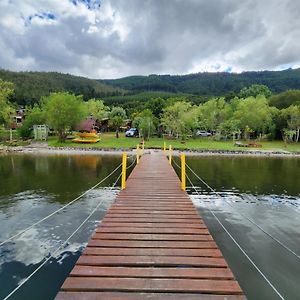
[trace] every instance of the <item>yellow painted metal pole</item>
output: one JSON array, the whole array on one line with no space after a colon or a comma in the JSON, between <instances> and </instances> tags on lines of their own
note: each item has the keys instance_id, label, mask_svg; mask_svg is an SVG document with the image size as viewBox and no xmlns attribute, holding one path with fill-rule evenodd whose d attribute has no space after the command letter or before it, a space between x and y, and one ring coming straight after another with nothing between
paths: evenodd
<instances>
[{"instance_id":1,"label":"yellow painted metal pole","mask_svg":"<svg viewBox=\"0 0 300 300\"><path fill-rule=\"evenodd\" d=\"M169 145L169 164L172 164L172 147L173 146Z\"/></svg>"},{"instance_id":2,"label":"yellow painted metal pole","mask_svg":"<svg viewBox=\"0 0 300 300\"><path fill-rule=\"evenodd\" d=\"M163 151L164 151L164 155L166 155L166 142L164 142Z\"/></svg>"},{"instance_id":3,"label":"yellow painted metal pole","mask_svg":"<svg viewBox=\"0 0 300 300\"><path fill-rule=\"evenodd\" d=\"M123 153L122 160L122 172L121 187L122 190L125 189L126 185L126 172L127 158L127 154L125 153Z\"/></svg>"},{"instance_id":4,"label":"yellow painted metal pole","mask_svg":"<svg viewBox=\"0 0 300 300\"><path fill-rule=\"evenodd\" d=\"M139 144L137 144L136 153L136 160L138 165L139 161L139 157L140 159L139 155L140 157L140 150L139 152L140 148L139 150Z\"/></svg>"},{"instance_id":5,"label":"yellow painted metal pole","mask_svg":"<svg viewBox=\"0 0 300 300\"><path fill-rule=\"evenodd\" d=\"M145 141L143 139L142 146L142 155L144 155Z\"/></svg>"},{"instance_id":6,"label":"yellow painted metal pole","mask_svg":"<svg viewBox=\"0 0 300 300\"><path fill-rule=\"evenodd\" d=\"M184 192L186 189L186 169L185 158L185 154L182 153L181 156L181 188Z\"/></svg>"}]
</instances>

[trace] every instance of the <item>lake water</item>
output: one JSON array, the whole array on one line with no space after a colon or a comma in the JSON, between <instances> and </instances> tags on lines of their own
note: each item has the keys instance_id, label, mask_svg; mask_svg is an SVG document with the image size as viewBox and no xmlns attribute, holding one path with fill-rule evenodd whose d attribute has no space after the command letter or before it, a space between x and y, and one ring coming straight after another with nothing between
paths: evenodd
<instances>
[{"instance_id":1,"label":"lake water","mask_svg":"<svg viewBox=\"0 0 300 300\"><path fill-rule=\"evenodd\" d=\"M194 175L188 173L200 196L192 188L188 188L191 198L201 213L235 275L249 299L280 299L270 286L250 263L213 216L211 210L262 272L285 299L300 299L300 260L277 243L245 218L247 217L299 255L300 251L300 197L299 176L300 158L241 157L200 157L187 157L187 162L205 181L220 193L216 194L207 189ZM0 242L71 201L101 180L121 163L121 155L42 155L18 154L0 156ZM10 299L53 299L62 283L80 254L99 220L103 217L119 189L110 187L115 181L119 172L115 174L96 189L53 217L31 229L23 235L0 247L0 299L4 298L19 283L38 267L80 224L97 205L101 201L100 209L96 212L79 233L75 235L64 249L60 251Z\"/></svg>"}]
</instances>

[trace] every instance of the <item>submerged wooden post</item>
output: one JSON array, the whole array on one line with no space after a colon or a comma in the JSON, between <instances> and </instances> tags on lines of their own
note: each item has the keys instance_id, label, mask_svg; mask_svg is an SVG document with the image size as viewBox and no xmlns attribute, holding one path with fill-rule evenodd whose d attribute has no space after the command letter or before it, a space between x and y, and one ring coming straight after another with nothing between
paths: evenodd
<instances>
[{"instance_id":1,"label":"submerged wooden post","mask_svg":"<svg viewBox=\"0 0 300 300\"><path fill-rule=\"evenodd\" d=\"M139 157L140 153L139 155L140 150L139 152L140 148L139 150L139 144L137 144L136 151L136 160L138 165L139 163Z\"/></svg>"},{"instance_id":2,"label":"submerged wooden post","mask_svg":"<svg viewBox=\"0 0 300 300\"><path fill-rule=\"evenodd\" d=\"M127 158L127 154L125 153L123 153L122 160L122 173L121 186L121 190L124 190L126 186L126 172Z\"/></svg>"},{"instance_id":3,"label":"submerged wooden post","mask_svg":"<svg viewBox=\"0 0 300 300\"><path fill-rule=\"evenodd\" d=\"M173 146L169 145L169 164L172 164L172 147Z\"/></svg>"},{"instance_id":4,"label":"submerged wooden post","mask_svg":"<svg viewBox=\"0 0 300 300\"><path fill-rule=\"evenodd\" d=\"M181 187L182 191L185 191L186 189L186 170L185 159L185 155L183 152L181 155Z\"/></svg>"}]
</instances>

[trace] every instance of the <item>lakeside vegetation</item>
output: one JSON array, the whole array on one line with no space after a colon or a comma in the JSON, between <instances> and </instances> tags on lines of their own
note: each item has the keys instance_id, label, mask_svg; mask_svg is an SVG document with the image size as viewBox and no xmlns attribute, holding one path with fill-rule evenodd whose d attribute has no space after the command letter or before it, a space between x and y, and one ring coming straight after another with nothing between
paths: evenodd
<instances>
[{"instance_id":1,"label":"lakeside vegetation","mask_svg":"<svg viewBox=\"0 0 300 300\"><path fill-rule=\"evenodd\" d=\"M290 90L274 95L267 85L255 84L249 86L245 86L238 92L220 97L208 97L181 93L176 96L170 92L163 92L141 93L140 98L136 95L130 100L131 96L127 95L128 102L113 102L109 106L105 100L97 98L89 98L66 91L56 92L42 97L33 105L27 105L24 111L24 116L21 126L17 125L17 136L24 140L33 138L33 125L46 124L53 134L57 134L59 142L68 146L67 138L74 129L88 131L96 130L100 133L107 130L114 131L117 139L121 129L133 127L138 129L139 137L149 141L148 145L159 148L157 137L164 136L174 140L174 145L179 149L195 149L201 147L209 149L235 149L232 141L241 140L244 144L240 142L237 146L246 146L250 143L259 148L264 142L268 150L267 141L278 140L284 140L283 148L293 148L292 143L299 143L300 133L300 90ZM17 89L14 83L0 79L0 125L0 140L7 140L7 129L12 128L13 124L12 117L18 106L14 102ZM131 142L118 139L112 143L115 148L132 147ZM211 143L205 143L197 141L197 136L204 134L210 136ZM85 121L93 120L93 127L88 129L78 126ZM112 148L109 141L100 141L99 146ZM56 80L57 73L50 73ZM10 141L13 135L10 131Z\"/></svg>"},{"instance_id":2,"label":"lakeside vegetation","mask_svg":"<svg viewBox=\"0 0 300 300\"><path fill-rule=\"evenodd\" d=\"M300 143L286 144L282 141L262 141L261 143L262 147L258 149L256 148L241 148L234 146L234 144L231 140L227 141L216 141L211 138L189 138L183 143L179 140L173 140L156 137L152 137L151 139L145 142L145 149L163 149L164 142L166 142L167 149L171 145L173 150L181 150L202 151L206 150L223 151L253 151L258 150L278 152L287 151L289 152L300 153ZM90 149L136 149L137 144L141 144L141 138L126 138L123 132L116 143L115 132L110 132L101 134L101 139L99 143L93 144L81 144L75 143L70 140L67 140L62 143L57 140L57 137L50 137L47 144L52 147L64 147Z\"/></svg>"}]
</instances>

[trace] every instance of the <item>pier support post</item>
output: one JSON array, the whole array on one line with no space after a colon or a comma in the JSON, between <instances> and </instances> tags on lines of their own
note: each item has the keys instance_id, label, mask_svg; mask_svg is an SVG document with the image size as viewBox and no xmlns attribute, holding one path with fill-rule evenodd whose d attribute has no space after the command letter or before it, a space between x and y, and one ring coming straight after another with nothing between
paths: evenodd
<instances>
[{"instance_id":1,"label":"pier support post","mask_svg":"<svg viewBox=\"0 0 300 300\"><path fill-rule=\"evenodd\" d=\"M164 155L166 155L166 142L164 142L163 151L164 151Z\"/></svg>"},{"instance_id":2,"label":"pier support post","mask_svg":"<svg viewBox=\"0 0 300 300\"><path fill-rule=\"evenodd\" d=\"M121 190L124 190L126 186L126 172L127 158L127 154L125 153L123 153L122 160L122 171L121 186Z\"/></svg>"},{"instance_id":3,"label":"pier support post","mask_svg":"<svg viewBox=\"0 0 300 300\"><path fill-rule=\"evenodd\" d=\"M169 163L171 166L172 162L172 147L173 146L169 145Z\"/></svg>"},{"instance_id":4,"label":"pier support post","mask_svg":"<svg viewBox=\"0 0 300 300\"><path fill-rule=\"evenodd\" d=\"M181 187L182 191L185 191L186 189L186 170L185 159L185 155L183 152L181 155Z\"/></svg>"}]
</instances>

